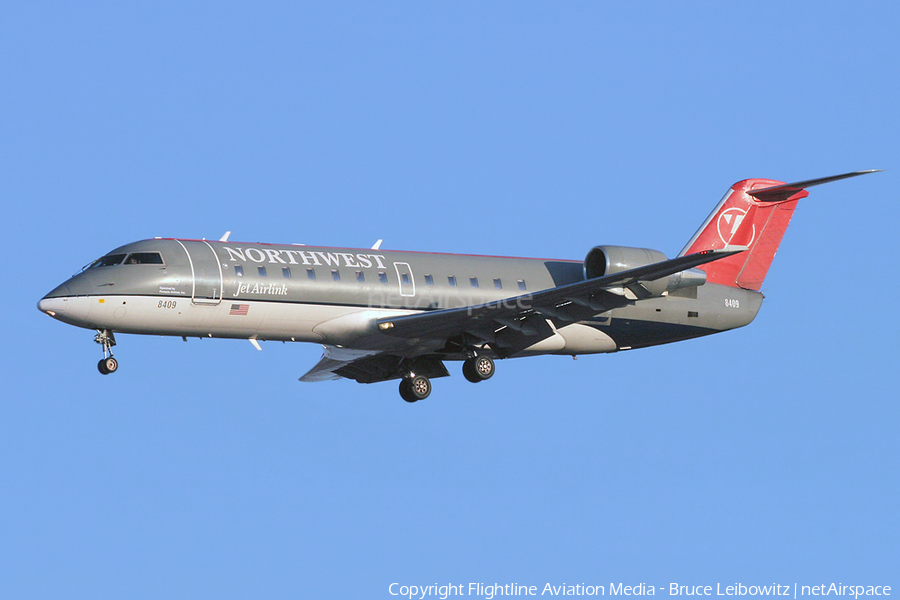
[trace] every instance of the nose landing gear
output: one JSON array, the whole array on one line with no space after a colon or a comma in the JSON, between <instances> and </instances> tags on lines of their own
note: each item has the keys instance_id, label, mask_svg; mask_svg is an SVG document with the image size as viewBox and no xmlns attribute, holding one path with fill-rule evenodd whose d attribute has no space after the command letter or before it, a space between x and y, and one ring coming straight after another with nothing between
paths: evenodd
<instances>
[{"instance_id":1,"label":"nose landing gear","mask_svg":"<svg viewBox=\"0 0 900 600\"><path fill-rule=\"evenodd\" d=\"M113 332L109 330L98 330L98 334L95 336L94 341L103 347L104 358L99 361L98 365L98 369L101 374L110 374L116 371L118 367L118 362L113 356L111 349L116 343Z\"/></svg>"}]
</instances>

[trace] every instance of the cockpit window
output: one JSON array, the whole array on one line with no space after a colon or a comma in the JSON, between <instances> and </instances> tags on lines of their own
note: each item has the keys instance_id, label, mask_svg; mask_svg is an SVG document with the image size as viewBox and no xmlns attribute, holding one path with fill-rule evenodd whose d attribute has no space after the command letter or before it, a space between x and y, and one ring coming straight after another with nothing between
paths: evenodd
<instances>
[{"instance_id":1,"label":"cockpit window","mask_svg":"<svg viewBox=\"0 0 900 600\"><path fill-rule=\"evenodd\" d=\"M161 265L164 264L160 253L156 252L137 252L129 255L125 261L125 264L157 264Z\"/></svg>"},{"instance_id":2,"label":"cockpit window","mask_svg":"<svg viewBox=\"0 0 900 600\"><path fill-rule=\"evenodd\" d=\"M121 264L124 259L126 255L124 254L111 254L113 255L108 255L96 260L91 264L89 268L95 268L113 266Z\"/></svg>"}]
</instances>

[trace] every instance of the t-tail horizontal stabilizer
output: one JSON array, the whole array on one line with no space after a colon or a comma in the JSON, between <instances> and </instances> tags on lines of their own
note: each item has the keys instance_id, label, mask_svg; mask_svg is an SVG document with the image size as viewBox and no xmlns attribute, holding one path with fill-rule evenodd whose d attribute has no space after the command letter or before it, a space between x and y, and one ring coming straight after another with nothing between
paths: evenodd
<instances>
[{"instance_id":1,"label":"t-tail horizontal stabilizer","mask_svg":"<svg viewBox=\"0 0 900 600\"><path fill-rule=\"evenodd\" d=\"M795 194L809 187L815 186L840 180L881 171L881 169L866 170L793 183L789 183L748 191L747 193L762 202L778 202L786 200Z\"/></svg>"}]
</instances>

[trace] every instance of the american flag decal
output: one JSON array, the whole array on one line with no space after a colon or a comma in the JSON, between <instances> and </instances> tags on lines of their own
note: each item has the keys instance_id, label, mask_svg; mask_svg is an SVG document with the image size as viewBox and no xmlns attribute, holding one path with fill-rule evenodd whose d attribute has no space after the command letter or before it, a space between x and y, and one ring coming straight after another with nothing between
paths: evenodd
<instances>
[{"instance_id":1,"label":"american flag decal","mask_svg":"<svg viewBox=\"0 0 900 600\"><path fill-rule=\"evenodd\" d=\"M230 309L229 315L235 315L244 316L248 314L249 304L232 304Z\"/></svg>"}]
</instances>

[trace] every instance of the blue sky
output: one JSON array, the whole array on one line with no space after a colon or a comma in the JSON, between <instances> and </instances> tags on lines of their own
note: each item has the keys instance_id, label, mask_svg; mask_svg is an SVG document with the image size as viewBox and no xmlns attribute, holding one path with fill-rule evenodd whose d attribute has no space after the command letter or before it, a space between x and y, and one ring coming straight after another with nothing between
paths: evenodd
<instances>
[{"instance_id":1,"label":"blue sky","mask_svg":"<svg viewBox=\"0 0 900 600\"><path fill-rule=\"evenodd\" d=\"M463 582L708 584L761 583L900 585L898 358L896 251L898 135L898 9L891 3L340 3L34 3L0 6L0 188L6 219L0 447L0 596L12 598L389 598L389 583ZM793 181L870 168L887 172L813 188L798 210L764 286L767 299L752 326L709 338L617 355L501 361L492 381L473 387L453 368L427 401L407 406L393 384L297 383L321 353L317 346L267 343L259 353L247 342L120 336L118 374L102 378L90 332L63 325L34 310L37 299L88 262L120 244L153 236L218 237L228 229L236 240L368 247L381 237L386 248L580 259L596 244L634 245L676 254L732 182L753 176Z\"/></svg>"}]
</instances>

